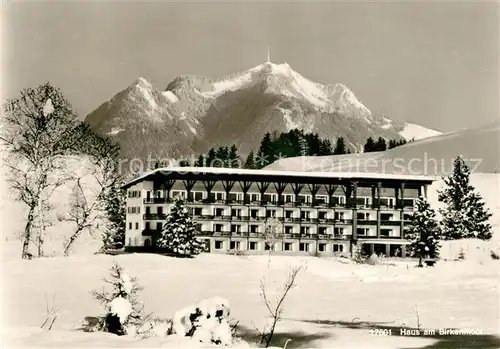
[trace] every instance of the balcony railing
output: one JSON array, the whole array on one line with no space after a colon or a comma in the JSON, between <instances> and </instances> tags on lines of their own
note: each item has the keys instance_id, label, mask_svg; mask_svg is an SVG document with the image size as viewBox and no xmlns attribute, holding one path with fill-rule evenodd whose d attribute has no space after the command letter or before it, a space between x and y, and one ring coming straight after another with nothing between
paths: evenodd
<instances>
[{"instance_id":1,"label":"balcony railing","mask_svg":"<svg viewBox=\"0 0 500 349\"><path fill-rule=\"evenodd\" d=\"M388 226L399 226L401 225L401 221L399 220L381 220L380 223L381 225Z\"/></svg>"},{"instance_id":2,"label":"balcony railing","mask_svg":"<svg viewBox=\"0 0 500 349\"><path fill-rule=\"evenodd\" d=\"M144 220L162 220L166 219L167 215L165 214L144 214L143 217Z\"/></svg>"},{"instance_id":3,"label":"balcony railing","mask_svg":"<svg viewBox=\"0 0 500 349\"><path fill-rule=\"evenodd\" d=\"M358 219L357 222L358 225L377 225L377 220L368 220Z\"/></svg>"}]
</instances>

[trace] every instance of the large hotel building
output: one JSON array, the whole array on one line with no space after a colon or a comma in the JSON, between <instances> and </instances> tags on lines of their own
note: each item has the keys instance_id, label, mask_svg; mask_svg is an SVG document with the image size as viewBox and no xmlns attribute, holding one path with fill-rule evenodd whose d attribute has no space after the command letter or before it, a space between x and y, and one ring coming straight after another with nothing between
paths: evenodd
<instances>
[{"instance_id":1,"label":"large hotel building","mask_svg":"<svg viewBox=\"0 0 500 349\"><path fill-rule=\"evenodd\" d=\"M125 246L128 251L156 251L156 241L175 197L182 197L191 211L201 239L205 240L209 253L224 253L242 251L246 253L262 253L270 249L281 254L339 255L351 256L356 245L366 253L381 253L387 256L405 257L407 243L403 233L408 222L416 199L427 194L427 188L433 181L435 177L380 174L328 172L296 172L216 168L181 167L156 169L127 183L124 187L127 191L126 237ZM272 247L265 242L263 232L271 220L279 233Z\"/></svg>"}]
</instances>

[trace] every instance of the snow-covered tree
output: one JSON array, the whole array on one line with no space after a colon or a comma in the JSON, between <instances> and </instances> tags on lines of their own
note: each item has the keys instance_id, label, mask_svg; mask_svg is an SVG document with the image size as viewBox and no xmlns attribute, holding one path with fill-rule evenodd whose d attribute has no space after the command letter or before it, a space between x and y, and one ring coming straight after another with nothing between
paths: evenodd
<instances>
[{"instance_id":1,"label":"snow-covered tree","mask_svg":"<svg viewBox=\"0 0 500 349\"><path fill-rule=\"evenodd\" d=\"M108 222L102 236L103 246L103 250L110 249L122 248L125 241L125 226L126 218L125 191L121 189L118 181L115 185L111 186L106 198L105 204L106 216Z\"/></svg>"},{"instance_id":2,"label":"snow-covered tree","mask_svg":"<svg viewBox=\"0 0 500 349\"><path fill-rule=\"evenodd\" d=\"M466 238L477 238L487 240L492 237L492 228L488 221L492 215L486 207L484 201L480 195L470 183L470 171L464 160L460 156L454 160L453 171L449 176L444 178L445 188L439 192L438 200L446 205L440 211L442 218L443 236L446 240Z\"/></svg>"},{"instance_id":3,"label":"snow-covered tree","mask_svg":"<svg viewBox=\"0 0 500 349\"><path fill-rule=\"evenodd\" d=\"M405 238L411 241L410 249L411 251L411 256L419 258L419 266L422 266L422 262L423 258L437 258L439 255L439 250L440 246L439 242L439 238L441 234L439 223L436 218L436 214L428 202L424 197L420 197L417 201L407 230L405 234Z\"/></svg>"},{"instance_id":4,"label":"snow-covered tree","mask_svg":"<svg viewBox=\"0 0 500 349\"><path fill-rule=\"evenodd\" d=\"M157 241L158 246L166 249L177 254L181 253L189 256L198 254L204 251L204 243L198 239L197 235L196 226L192 219L192 216L188 209L181 198L176 198L167 217L166 222L161 233Z\"/></svg>"},{"instance_id":5,"label":"snow-covered tree","mask_svg":"<svg viewBox=\"0 0 500 349\"><path fill-rule=\"evenodd\" d=\"M111 291L106 290L98 291L92 290L93 297L103 305L106 309L106 314L100 318L98 323L92 330L103 330L119 334L126 334L125 327L130 326L139 327L143 323L145 318L143 310L143 306L138 299L138 292L143 289L138 283L136 277L130 277L125 271L123 267L116 263L114 263L110 270L110 278L105 278L104 281L112 286ZM119 322L114 321L115 319Z\"/></svg>"},{"instance_id":6,"label":"snow-covered tree","mask_svg":"<svg viewBox=\"0 0 500 349\"><path fill-rule=\"evenodd\" d=\"M68 138L78 120L69 103L63 96L61 91L49 83L34 88L22 90L19 97L7 100L4 106L5 111L2 115L2 133L0 139L7 146L9 153L5 166L9 169L9 178L11 189L18 195L18 200L27 206L23 236L22 258L30 258L29 246L31 242L35 241L39 244L43 242L43 237L35 240L34 223L47 207L46 202L55 190L68 179L64 176L56 176L65 168L61 159L71 148ZM39 227L43 227L46 223L38 223Z\"/></svg>"}]
</instances>

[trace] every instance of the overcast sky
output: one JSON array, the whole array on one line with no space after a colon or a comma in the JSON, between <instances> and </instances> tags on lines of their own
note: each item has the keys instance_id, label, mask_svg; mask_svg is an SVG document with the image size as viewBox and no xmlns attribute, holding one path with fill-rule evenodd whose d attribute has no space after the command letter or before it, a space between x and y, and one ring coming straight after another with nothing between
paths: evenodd
<instances>
[{"instance_id":1,"label":"overcast sky","mask_svg":"<svg viewBox=\"0 0 500 349\"><path fill-rule=\"evenodd\" d=\"M263 63L266 59L268 44L271 48L271 58L274 63L288 62L294 70L311 79L326 84L345 83L372 112L446 131L472 127L499 118L499 45L498 6L495 2L476 3L472 2L406 2L322 3L141 3L137 2L9 3L4 7L3 36L3 92L8 97L15 96L20 89L49 81L60 87L82 117L131 83L137 76L143 76L157 88L164 89L172 79L181 74L195 74L216 78Z\"/></svg>"}]
</instances>

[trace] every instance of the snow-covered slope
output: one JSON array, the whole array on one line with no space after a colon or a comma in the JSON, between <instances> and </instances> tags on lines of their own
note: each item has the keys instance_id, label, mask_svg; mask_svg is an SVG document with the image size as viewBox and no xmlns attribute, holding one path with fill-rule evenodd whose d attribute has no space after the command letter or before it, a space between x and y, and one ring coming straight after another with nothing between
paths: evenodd
<instances>
[{"instance_id":1,"label":"snow-covered slope","mask_svg":"<svg viewBox=\"0 0 500 349\"><path fill-rule=\"evenodd\" d=\"M418 125L410 123L406 123L402 131L398 132L402 137L407 140L417 140L431 137L436 136L442 134L442 132L431 129Z\"/></svg>"},{"instance_id":2,"label":"snow-covered slope","mask_svg":"<svg viewBox=\"0 0 500 349\"><path fill-rule=\"evenodd\" d=\"M76 330L84 317L100 315L102 311L100 304L91 297L90 289L100 290L104 285L102 278L108 276L108 270L115 261L125 267L131 276L136 276L144 290L139 293L139 300L144 302L145 311L165 319L185 305L210 296L220 295L231 302L231 318L239 322L235 334L250 342L250 347L259 347L256 327L260 329L268 322L268 312L259 295L260 280L264 276L271 303L278 296L277 291L286 279L291 266L306 262L308 267L297 277L297 287L292 289L284 303L284 315L277 327L271 346L283 348L287 339L291 339L286 348L396 349L405 348L491 348L499 346L498 338L491 334L498 334L498 261L485 259L482 264L473 261L441 262L432 268L415 268L415 262L373 266L352 264L344 259L286 256L272 256L268 266L268 256L239 256L204 254L193 258L173 258L152 254L130 254L119 256L78 256L27 261L15 260L3 263L3 300L2 343L9 348L131 348L200 348L199 344L174 337L153 337L144 339L100 333L83 333ZM400 328L416 328L418 324L424 329L457 328L481 329L483 335L441 336L436 335L399 336ZM40 330L40 326L46 318L46 307L61 309L51 331ZM373 335L371 328L392 329L393 335Z\"/></svg>"},{"instance_id":3,"label":"snow-covered slope","mask_svg":"<svg viewBox=\"0 0 500 349\"><path fill-rule=\"evenodd\" d=\"M99 132L113 136L121 143L123 156L127 158L152 156L153 158L176 157L193 153L204 152L213 147L223 145L238 144L243 155L257 148L265 132L285 132L295 128L317 133L321 136L332 139L343 136L355 150L370 137L384 137L388 139L411 138L421 138L436 132L422 127L375 116L348 87L340 83L325 85L313 81L294 71L288 63L277 64L266 62L249 69L218 79L211 80L203 77L186 75L180 76L172 81L163 92L158 91L145 79L139 78L131 85L87 116L87 122Z\"/></svg>"}]
</instances>

